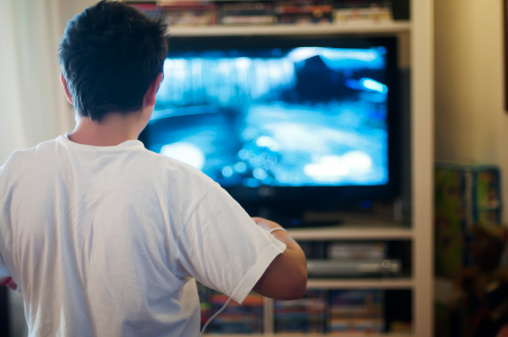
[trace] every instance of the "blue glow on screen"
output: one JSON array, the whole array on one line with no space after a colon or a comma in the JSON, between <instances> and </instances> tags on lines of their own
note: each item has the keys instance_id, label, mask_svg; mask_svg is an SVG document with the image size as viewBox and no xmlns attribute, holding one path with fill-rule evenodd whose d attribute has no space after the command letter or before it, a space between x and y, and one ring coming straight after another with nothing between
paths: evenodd
<instances>
[{"instance_id":1,"label":"blue glow on screen","mask_svg":"<svg viewBox=\"0 0 508 337\"><path fill-rule=\"evenodd\" d=\"M387 97L385 48L348 49L315 47L302 47L289 49L226 50L172 53L164 63L164 78L157 95L157 101L147 135L147 148L188 163L200 169L223 186L309 186L384 185L388 183Z\"/></svg>"}]
</instances>

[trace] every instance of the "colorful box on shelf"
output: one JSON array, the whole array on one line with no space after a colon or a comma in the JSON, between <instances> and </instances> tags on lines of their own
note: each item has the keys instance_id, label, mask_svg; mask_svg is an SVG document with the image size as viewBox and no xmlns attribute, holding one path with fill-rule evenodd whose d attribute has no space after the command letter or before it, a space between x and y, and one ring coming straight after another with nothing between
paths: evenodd
<instances>
[{"instance_id":1,"label":"colorful box on shelf","mask_svg":"<svg viewBox=\"0 0 508 337\"><path fill-rule=\"evenodd\" d=\"M480 165L437 163L435 171L435 233L436 241L435 246L436 272L437 276L454 277L461 267L475 265L469 246L473 236L471 226L497 226L501 224L502 211L501 192L500 188L501 180L501 174L499 168L493 165Z\"/></svg>"}]
</instances>

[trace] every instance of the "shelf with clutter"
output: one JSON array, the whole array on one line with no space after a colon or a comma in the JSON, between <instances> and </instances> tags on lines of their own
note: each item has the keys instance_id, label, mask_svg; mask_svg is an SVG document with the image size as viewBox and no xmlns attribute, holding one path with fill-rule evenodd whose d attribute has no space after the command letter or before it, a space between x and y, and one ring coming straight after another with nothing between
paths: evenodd
<instances>
[{"instance_id":1,"label":"shelf with clutter","mask_svg":"<svg viewBox=\"0 0 508 337\"><path fill-rule=\"evenodd\" d=\"M327 241L298 241L307 254L309 278L306 295L301 299L293 301L281 301L263 298L254 293L250 294L245 304L239 305L234 303L228 307L210 324L209 333L235 336L245 333L262 334L266 336L329 334L333 335L363 332L367 335L382 336L412 336L412 295L417 283L411 276L410 240L371 241L345 240L336 241L327 237ZM212 290L201 288L202 317L204 322L226 302L227 296L217 293ZM319 266L319 262L325 263Z\"/></svg>"},{"instance_id":2,"label":"shelf with clutter","mask_svg":"<svg viewBox=\"0 0 508 337\"><path fill-rule=\"evenodd\" d=\"M376 31L382 33L400 31L406 31L409 27L409 13L398 14L401 10L393 12L391 2L386 0L365 0L343 1L324 0L304 1L186 1L163 0L159 1L125 1L153 17L162 17L171 28L171 32L175 34L242 34L255 32L259 34L269 34L271 27L278 34L288 33L296 28L298 33L330 31L335 32L367 32ZM247 30L239 28L248 26L254 28ZM206 29L200 29L196 27L206 27Z\"/></svg>"},{"instance_id":3,"label":"shelf with clutter","mask_svg":"<svg viewBox=\"0 0 508 337\"><path fill-rule=\"evenodd\" d=\"M464 335L467 331L474 335L482 336L502 334L501 330L508 331L508 264L506 260L508 252L508 229L502 222L502 212L501 169L495 165L464 163L437 163L435 168L436 186L435 238L436 278L435 286L436 296L436 320L438 328L436 336Z\"/></svg>"},{"instance_id":4,"label":"shelf with clutter","mask_svg":"<svg viewBox=\"0 0 508 337\"><path fill-rule=\"evenodd\" d=\"M399 75L404 78L397 93L401 101L397 103L405 106L407 119L398 126L404 135L398 143L409 155L403 158L405 172L398 172L403 180L403 194L395 204L405 206L403 218L376 214L363 215L353 214L339 215L335 224L317 214L312 226L288 228L289 234L303 246L322 245L312 248L313 255L327 245L363 244L371 249L378 244L387 244L402 251L377 260L383 270L377 272L375 263L352 267L376 271L375 275L336 275L311 275L308 284L308 294L302 301L291 304L267 299L252 298L244 309L252 311L247 313L234 304L218 322L222 326L211 326L210 333L231 336L305 336L333 334L350 329L360 329L362 322L371 327L365 336L407 336L430 337L432 332L432 189L432 125L433 102L432 69L431 0L398 0L388 1L374 0L310 1L125 1L154 17L162 17L168 22L170 39L179 41L171 46L179 52L179 45L200 44L200 48L223 47L238 43L244 48L276 36L279 40L320 39L339 39L343 37L397 38ZM336 303L349 303L339 297L344 296L371 298L363 302L379 304L357 309L370 317L370 321L361 316L354 318L359 323L357 327L336 317L330 321L330 309L340 313L341 308L333 305L332 297L337 299ZM238 324L238 314L253 316L251 328ZM198 65L180 73L181 77L191 76ZM221 172L228 175L241 167L232 165ZM302 314L302 308L314 308L311 315ZM197 78L193 83L206 83L210 78ZM271 189L258 189L260 194L270 195ZM268 71L261 81L250 82L270 82ZM390 308L391 303L399 304L400 310ZM215 87L224 86L225 81L217 81ZM226 99L217 95L218 102ZM237 65L246 66L244 60ZM179 88L176 81L172 88ZM214 305L204 304L210 308Z\"/></svg>"},{"instance_id":5,"label":"shelf with clutter","mask_svg":"<svg viewBox=\"0 0 508 337\"><path fill-rule=\"evenodd\" d=\"M334 289L330 290L318 289L309 289L306 295L301 299L292 301L280 301L263 298L253 293L248 296L244 304L240 305L231 301L227 308L207 326L206 333L210 335L238 336L242 335L257 336L313 336L318 334L323 335L347 335L354 332L360 336L366 335L371 336L412 336L410 323L411 315L407 307L411 305L411 292L407 290L395 289L391 290L369 289ZM209 290L208 296L201 290L202 326L226 301L228 297Z\"/></svg>"}]
</instances>

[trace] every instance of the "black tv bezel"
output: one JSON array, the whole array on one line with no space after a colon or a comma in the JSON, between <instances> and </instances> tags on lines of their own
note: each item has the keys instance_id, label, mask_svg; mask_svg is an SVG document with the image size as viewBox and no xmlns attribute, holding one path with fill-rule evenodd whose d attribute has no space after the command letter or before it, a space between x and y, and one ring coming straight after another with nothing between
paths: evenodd
<instances>
[{"instance_id":1,"label":"black tv bezel","mask_svg":"<svg viewBox=\"0 0 508 337\"><path fill-rule=\"evenodd\" d=\"M397 37L366 37L335 35L331 34L318 36L306 35L278 35L226 36L204 36L198 37L172 36L168 38L169 50L168 55L173 52L186 52L210 50L293 48L309 46L316 47L357 48L385 47L387 52L386 83L389 89L388 100L387 126L388 130L388 183L384 185L375 185L359 186L355 185L339 186L303 186L299 187L271 186L250 187L240 186L223 186L247 211L256 212L260 209L275 207L281 209L296 209L300 213L304 210L330 210L330 205L336 205L338 209L342 205L349 205L362 201L390 201L399 194L400 184L400 153L398 144L400 140L399 118L400 110L398 98L399 90L399 76L397 54ZM146 134L150 132L148 125L139 137L146 144Z\"/></svg>"}]
</instances>

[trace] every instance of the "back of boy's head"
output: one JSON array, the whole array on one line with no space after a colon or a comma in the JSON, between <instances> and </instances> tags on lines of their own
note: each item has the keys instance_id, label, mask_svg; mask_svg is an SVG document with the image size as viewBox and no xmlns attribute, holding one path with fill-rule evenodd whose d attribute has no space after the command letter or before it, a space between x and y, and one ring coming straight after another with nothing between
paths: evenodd
<instances>
[{"instance_id":1,"label":"back of boy's head","mask_svg":"<svg viewBox=\"0 0 508 337\"><path fill-rule=\"evenodd\" d=\"M144 96L150 85L163 69L163 64L167 54L166 26L159 20L153 20L132 7L115 1L103 1L86 9L75 17L68 23L60 44L59 58L61 70L67 82L67 86L73 100L74 109L82 116L98 122L109 112L116 112L126 114L139 110L142 106Z\"/></svg>"}]
</instances>

